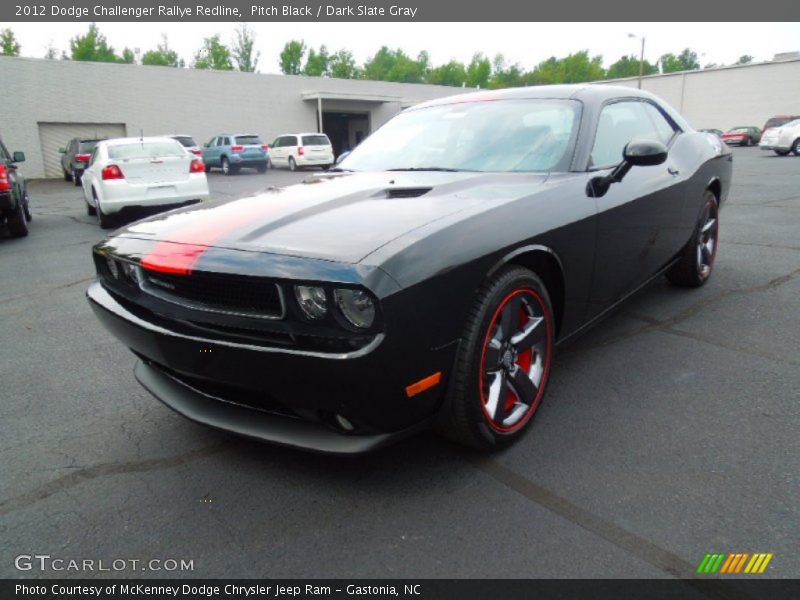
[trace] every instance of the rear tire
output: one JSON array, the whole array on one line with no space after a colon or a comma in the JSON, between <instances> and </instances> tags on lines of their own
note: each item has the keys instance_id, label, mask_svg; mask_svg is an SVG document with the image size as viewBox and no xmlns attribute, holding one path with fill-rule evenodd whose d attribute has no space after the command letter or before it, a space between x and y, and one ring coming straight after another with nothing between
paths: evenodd
<instances>
[{"instance_id":1,"label":"rear tire","mask_svg":"<svg viewBox=\"0 0 800 600\"><path fill-rule=\"evenodd\" d=\"M290 156L288 160L288 164L290 172L291 171L296 171L297 167L296 163L294 158Z\"/></svg>"},{"instance_id":2,"label":"rear tire","mask_svg":"<svg viewBox=\"0 0 800 600\"><path fill-rule=\"evenodd\" d=\"M221 168L223 172L224 175L229 176L233 174L233 171L230 165L229 160L225 157L224 156L221 160Z\"/></svg>"},{"instance_id":3,"label":"rear tire","mask_svg":"<svg viewBox=\"0 0 800 600\"><path fill-rule=\"evenodd\" d=\"M62 169L63 173L64 181L71 181L71 177L70 173L65 170Z\"/></svg>"},{"instance_id":4,"label":"rear tire","mask_svg":"<svg viewBox=\"0 0 800 600\"><path fill-rule=\"evenodd\" d=\"M103 213L95 192L93 188L92 192L92 196L95 204L95 212L98 218L99 225L101 229L108 229L112 227L111 218Z\"/></svg>"},{"instance_id":5,"label":"rear tire","mask_svg":"<svg viewBox=\"0 0 800 600\"><path fill-rule=\"evenodd\" d=\"M786 156L789 154L790 150L774 150L775 154L776 154L779 156Z\"/></svg>"},{"instance_id":6,"label":"rear tire","mask_svg":"<svg viewBox=\"0 0 800 600\"><path fill-rule=\"evenodd\" d=\"M263 164L261 164L257 166L257 171L260 173L266 173L268 169L268 166L266 162Z\"/></svg>"},{"instance_id":7,"label":"rear tire","mask_svg":"<svg viewBox=\"0 0 800 600\"><path fill-rule=\"evenodd\" d=\"M678 262L667 271L666 276L672 284L683 287L700 287L709 279L713 271L719 241L719 210L717 198L710 190L706 190L703 197L704 204L692 237L682 251Z\"/></svg>"},{"instance_id":8,"label":"rear tire","mask_svg":"<svg viewBox=\"0 0 800 600\"><path fill-rule=\"evenodd\" d=\"M10 232L13 237L24 237L28 235L28 229L23 200L20 200L15 210L7 218L8 227Z\"/></svg>"},{"instance_id":9,"label":"rear tire","mask_svg":"<svg viewBox=\"0 0 800 600\"><path fill-rule=\"evenodd\" d=\"M211 169L211 167L207 164L204 165L204 170L206 174L210 173Z\"/></svg>"},{"instance_id":10,"label":"rear tire","mask_svg":"<svg viewBox=\"0 0 800 600\"><path fill-rule=\"evenodd\" d=\"M552 306L546 289L540 278L528 269L510 265L487 281L481 288L468 315L449 389L436 426L439 433L454 441L483 450L500 449L518 440L530 423L544 395L551 367L555 336Z\"/></svg>"},{"instance_id":11,"label":"rear tire","mask_svg":"<svg viewBox=\"0 0 800 600\"><path fill-rule=\"evenodd\" d=\"M792 146L791 152L796 156L800 156L800 138L796 139L798 140L795 140Z\"/></svg>"},{"instance_id":12,"label":"rear tire","mask_svg":"<svg viewBox=\"0 0 800 600\"><path fill-rule=\"evenodd\" d=\"M86 211L88 216L96 216L97 212L95 206L89 203L90 202L85 202L86 206Z\"/></svg>"}]
</instances>

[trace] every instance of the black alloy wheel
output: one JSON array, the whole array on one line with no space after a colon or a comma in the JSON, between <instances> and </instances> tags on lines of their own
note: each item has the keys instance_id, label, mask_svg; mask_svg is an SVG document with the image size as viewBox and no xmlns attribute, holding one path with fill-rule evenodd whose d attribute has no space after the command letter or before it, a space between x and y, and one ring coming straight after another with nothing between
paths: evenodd
<instances>
[{"instance_id":1,"label":"black alloy wheel","mask_svg":"<svg viewBox=\"0 0 800 600\"><path fill-rule=\"evenodd\" d=\"M521 267L507 267L484 285L470 314L450 387L438 428L445 436L461 443L482 449L491 449L503 447L517 440L530 422L544 395L550 371L555 339L553 313L547 291L542 281L532 272Z\"/></svg>"},{"instance_id":2,"label":"black alloy wheel","mask_svg":"<svg viewBox=\"0 0 800 600\"><path fill-rule=\"evenodd\" d=\"M704 195L704 204L693 235L691 240L684 248L678 261L666 274L667 278L674 284L687 287L699 287L707 281L713 272L718 246L719 224L719 209L717 199L711 191L707 190Z\"/></svg>"}]
</instances>

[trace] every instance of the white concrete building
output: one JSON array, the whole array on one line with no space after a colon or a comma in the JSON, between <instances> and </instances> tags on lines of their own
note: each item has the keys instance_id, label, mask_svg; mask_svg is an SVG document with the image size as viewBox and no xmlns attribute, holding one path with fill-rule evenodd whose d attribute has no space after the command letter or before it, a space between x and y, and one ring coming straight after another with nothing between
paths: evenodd
<instances>
[{"instance_id":1,"label":"white concrete building","mask_svg":"<svg viewBox=\"0 0 800 600\"><path fill-rule=\"evenodd\" d=\"M282 133L324 130L330 136L337 153L352 147L404 107L426 100L461 93L464 89L441 86L295 76L273 75L23 58L0 57L0 79L4 85L4 102L0 103L0 134L9 150L24 150L28 158L23 170L27 177L61 177L59 148L73 137L144 135L188 133L201 145L218 133L237 132L257 133L269 144ZM800 115L800 60L789 56L787 60L643 77L642 87L662 97L683 114L694 127L726 129L744 125L762 126L770 116L783 114ZM638 77L598 83L638 86Z\"/></svg>"},{"instance_id":2,"label":"white concrete building","mask_svg":"<svg viewBox=\"0 0 800 600\"><path fill-rule=\"evenodd\" d=\"M177 133L191 134L201 145L217 134L243 132L259 134L267 144L283 133L317 131L321 128L329 134L337 152L355 145L403 108L425 100L461 93L463 89L441 86L295 76L273 75L103 63L0 57L0 79L4 84L4 100L0 105L0 135L9 149L25 151L27 159L22 172L29 178L62 176L59 151L72 137L155 135Z\"/></svg>"},{"instance_id":3,"label":"white concrete building","mask_svg":"<svg viewBox=\"0 0 800 600\"><path fill-rule=\"evenodd\" d=\"M800 59L741 65L642 77L642 89L652 92L665 100L681 113L694 128L716 128L724 131L737 126L750 126L763 127L769 117L780 115L800 115ZM638 77L600 82L638 87Z\"/></svg>"}]
</instances>

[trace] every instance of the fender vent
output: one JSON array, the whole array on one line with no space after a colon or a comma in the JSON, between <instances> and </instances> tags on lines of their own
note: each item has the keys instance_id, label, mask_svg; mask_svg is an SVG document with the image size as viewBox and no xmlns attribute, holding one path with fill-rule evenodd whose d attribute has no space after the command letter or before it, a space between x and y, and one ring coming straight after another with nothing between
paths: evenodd
<instances>
[{"instance_id":1,"label":"fender vent","mask_svg":"<svg viewBox=\"0 0 800 600\"><path fill-rule=\"evenodd\" d=\"M421 196L429 192L432 188L429 187L425 188L391 188L386 190L387 198L412 198Z\"/></svg>"}]
</instances>

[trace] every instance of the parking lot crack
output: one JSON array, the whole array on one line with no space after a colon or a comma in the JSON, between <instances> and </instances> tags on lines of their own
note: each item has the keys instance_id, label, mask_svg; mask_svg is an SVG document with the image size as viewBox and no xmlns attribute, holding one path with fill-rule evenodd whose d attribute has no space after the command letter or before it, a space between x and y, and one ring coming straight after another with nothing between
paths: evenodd
<instances>
[{"instance_id":1,"label":"parking lot crack","mask_svg":"<svg viewBox=\"0 0 800 600\"><path fill-rule=\"evenodd\" d=\"M197 449L176 456L119 463L103 463L74 470L58 478L22 494L0 501L0 516L28 507L51 496L68 490L84 482L95 479L120 475L169 469L225 451L234 445L236 441L226 440L218 444Z\"/></svg>"},{"instance_id":2,"label":"parking lot crack","mask_svg":"<svg viewBox=\"0 0 800 600\"><path fill-rule=\"evenodd\" d=\"M752 597L737 588L733 588L724 581L702 579L695 573L696 565L644 538L623 528L611 521L580 507L564 497L529 479L495 460L483 456L473 455L469 460L476 468L501 484L529 500L575 525L601 538L638 559L644 561L671 576L684 579L686 583L710 598L732 600L748 599Z\"/></svg>"}]
</instances>

